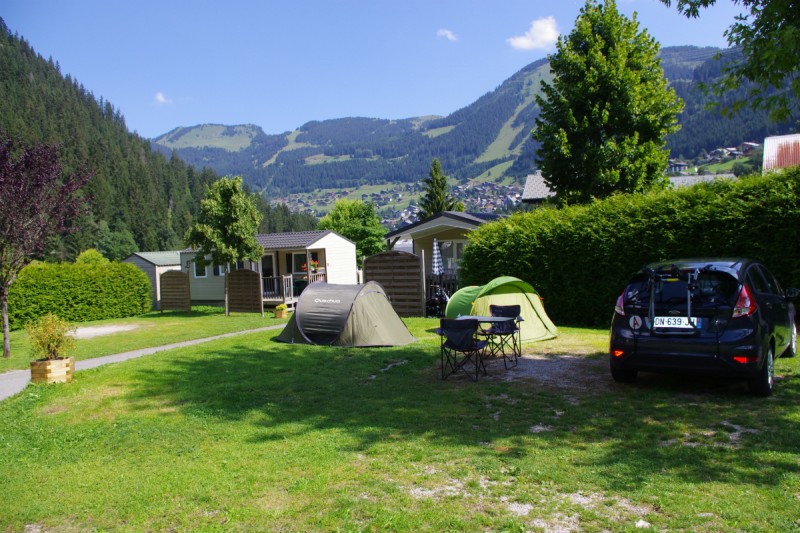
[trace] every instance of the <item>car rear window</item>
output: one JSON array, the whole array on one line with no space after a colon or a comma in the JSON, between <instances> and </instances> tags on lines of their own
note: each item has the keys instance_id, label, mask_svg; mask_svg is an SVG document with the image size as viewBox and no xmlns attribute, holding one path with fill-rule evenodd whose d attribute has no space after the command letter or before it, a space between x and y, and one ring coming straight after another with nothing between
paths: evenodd
<instances>
[{"instance_id":1,"label":"car rear window","mask_svg":"<svg viewBox=\"0 0 800 533\"><path fill-rule=\"evenodd\" d=\"M688 284L688 273L683 272L675 276L655 276L651 282L651 277L644 273L637 274L626 287L624 300L626 305L637 306L649 306L651 295L655 298L655 305L665 304L676 305L687 300ZM726 273L714 271L700 272L691 291L692 305L734 306L739 292L739 282L733 277Z\"/></svg>"}]
</instances>

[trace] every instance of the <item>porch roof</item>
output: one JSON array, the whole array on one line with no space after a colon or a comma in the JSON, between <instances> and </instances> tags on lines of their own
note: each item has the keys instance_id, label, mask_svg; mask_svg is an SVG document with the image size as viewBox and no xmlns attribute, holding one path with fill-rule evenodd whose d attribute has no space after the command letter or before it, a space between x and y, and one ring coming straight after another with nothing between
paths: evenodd
<instances>
[{"instance_id":1,"label":"porch roof","mask_svg":"<svg viewBox=\"0 0 800 533\"><path fill-rule=\"evenodd\" d=\"M257 234L257 242L266 250L297 249L299 248L306 249L311 247L321 239L329 234L336 233L331 230L312 230L314 231L292 232L261 234Z\"/></svg>"},{"instance_id":2,"label":"porch roof","mask_svg":"<svg viewBox=\"0 0 800 533\"><path fill-rule=\"evenodd\" d=\"M402 239L410 239L419 238L434 233L450 227L469 229L473 229L487 222L500 218L499 215L483 213L471 213L452 211L443 211L417 222L389 232L383 236L387 239L395 238Z\"/></svg>"}]
</instances>

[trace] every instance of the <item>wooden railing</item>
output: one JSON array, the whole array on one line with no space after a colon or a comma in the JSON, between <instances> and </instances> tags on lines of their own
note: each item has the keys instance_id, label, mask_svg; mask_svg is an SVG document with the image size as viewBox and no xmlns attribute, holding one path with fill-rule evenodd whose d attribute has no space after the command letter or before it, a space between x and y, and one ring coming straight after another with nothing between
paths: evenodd
<instances>
[{"instance_id":1,"label":"wooden railing","mask_svg":"<svg viewBox=\"0 0 800 533\"><path fill-rule=\"evenodd\" d=\"M286 302L291 300L295 297L293 289L293 279L291 275L283 275L285 276L269 277L262 278L263 284L263 296L264 300L278 300L282 302Z\"/></svg>"},{"instance_id":2,"label":"wooden railing","mask_svg":"<svg viewBox=\"0 0 800 533\"><path fill-rule=\"evenodd\" d=\"M310 283L321 281L327 281L327 276L325 272L310 273L306 279L296 279L291 275L286 275L274 277L263 277L263 299L266 301L279 301L283 303L290 303L296 300L302 290Z\"/></svg>"},{"instance_id":3,"label":"wooden railing","mask_svg":"<svg viewBox=\"0 0 800 533\"><path fill-rule=\"evenodd\" d=\"M309 274L308 278L309 278L307 282L312 283L320 281L327 281L327 276L325 272L314 272Z\"/></svg>"}]
</instances>

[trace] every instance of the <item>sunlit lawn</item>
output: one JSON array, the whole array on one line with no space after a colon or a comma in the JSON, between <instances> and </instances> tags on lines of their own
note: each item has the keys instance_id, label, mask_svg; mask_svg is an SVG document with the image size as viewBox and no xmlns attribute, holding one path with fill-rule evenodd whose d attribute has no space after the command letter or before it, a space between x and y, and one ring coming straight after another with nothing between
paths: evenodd
<instances>
[{"instance_id":1,"label":"sunlit lawn","mask_svg":"<svg viewBox=\"0 0 800 533\"><path fill-rule=\"evenodd\" d=\"M645 375L636 385L615 385L603 368L607 331L563 328L559 339L525 347L538 358L567 359L593 367L596 387L553 386L534 378L509 380L515 373L490 364L490 375L474 384L462 376L439 380L439 352L432 319L407 320L418 342L402 348L354 349L285 345L270 340L277 332L253 333L80 372L72 384L31 387L0 404L0 523L8 530L217 530L304 530L614 531L638 529L700 531L785 531L799 528L800 511L800 383L797 360L778 360L776 394L768 400L749 397L743 384Z\"/></svg>"},{"instance_id":2,"label":"sunlit lawn","mask_svg":"<svg viewBox=\"0 0 800 533\"><path fill-rule=\"evenodd\" d=\"M221 307L201 307L195 306L191 312L153 312L137 317L72 324L77 327L113 325L134 326L134 329L116 334L78 340L75 350L70 353L78 360L85 359L143 348L166 345L178 342L268 326L286 322L286 320L274 320L272 312L265 312L263 319L260 314L246 313L233 313L226 317ZM31 358L30 347L25 330L11 331L11 358L7 359L0 357L0 372L28 368Z\"/></svg>"}]
</instances>

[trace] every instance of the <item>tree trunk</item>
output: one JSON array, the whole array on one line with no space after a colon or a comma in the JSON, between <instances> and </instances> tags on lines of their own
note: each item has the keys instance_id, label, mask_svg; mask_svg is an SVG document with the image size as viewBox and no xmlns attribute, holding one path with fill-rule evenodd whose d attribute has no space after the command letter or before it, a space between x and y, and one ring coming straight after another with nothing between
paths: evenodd
<instances>
[{"instance_id":1,"label":"tree trunk","mask_svg":"<svg viewBox=\"0 0 800 533\"><path fill-rule=\"evenodd\" d=\"M8 307L7 303L8 291L8 286L0 286L0 299L2 310L3 334L3 358L10 358L10 333L8 317Z\"/></svg>"},{"instance_id":2,"label":"tree trunk","mask_svg":"<svg viewBox=\"0 0 800 533\"><path fill-rule=\"evenodd\" d=\"M229 263L225 268L226 272L224 283L224 310L225 316L229 316L230 313L229 308L229 299L228 295L229 281L231 271Z\"/></svg>"}]
</instances>

